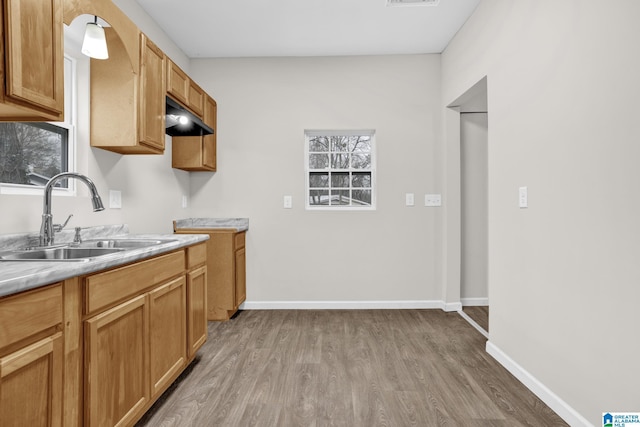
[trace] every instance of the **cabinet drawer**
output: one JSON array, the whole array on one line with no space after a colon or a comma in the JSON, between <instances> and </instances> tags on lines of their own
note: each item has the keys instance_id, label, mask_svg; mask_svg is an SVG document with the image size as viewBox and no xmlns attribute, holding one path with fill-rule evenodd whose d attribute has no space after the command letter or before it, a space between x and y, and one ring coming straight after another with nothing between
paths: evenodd
<instances>
[{"instance_id":1,"label":"cabinet drawer","mask_svg":"<svg viewBox=\"0 0 640 427\"><path fill-rule=\"evenodd\" d=\"M62 323L62 284L56 284L32 291L10 296L0 300L0 348L2 348Z\"/></svg>"},{"instance_id":2,"label":"cabinet drawer","mask_svg":"<svg viewBox=\"0 0 640 427\"><path fill-rule=\"evenodd\" d=\"M240 232L235 235L235 242L234 240L236 250L241 248L245 247L245 238L246 232Z\"/></svg>"},{"instance_id":3,"label":"cabinet drawer","mask_svg":"<svg viewBox=\"0 0 640 427\"><path fill-rule=\"evenodd\" d=\"M207 255L206 248L206 243L202 243L187 248L187 269L191 269L206 262Z\"/></svg>"},{"instance_id":4,"label":"cabinet drawer","mask_svg":"<svg viewBox=\"0 0 640 427\"><path fill-rule=\"evenodd\" d=\"M164 255L124 267L115 269L107 272L85 277L85 314L93 312L118 301L126 299L156 284L160 283L184 272L185 266L185 251L176 252Z\"/></svg>"}]
</instances>

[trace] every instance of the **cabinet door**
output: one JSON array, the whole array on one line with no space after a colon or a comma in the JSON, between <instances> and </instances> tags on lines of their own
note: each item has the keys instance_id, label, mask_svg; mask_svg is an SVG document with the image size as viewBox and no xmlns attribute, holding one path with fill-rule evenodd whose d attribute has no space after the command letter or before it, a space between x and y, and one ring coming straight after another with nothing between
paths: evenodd
<instances>
[{"instance_id":1,"label":"cabinet door","mask_svg":"<svg viewBox=\"0 0 640 427\"><path fill-rule=\"evenodd\" d=\"M150 292L150 369L152 393L152 397L159 395L177 376L186 363L186 319L187 315L186 308L186 281L184 275Z\"/></svg>"},{"instance_id":2,"label":"cabinet door","mask_svg":"<svg viewBox=\"0 0 640 427\"><path fill-rule=\"evenodd\" d=\"M62 5L60 0L29 1L25 0L5 0L4 20L5 28L3 32L6 51L4 55L7 97L20 104L32 107L43 112L43 117L53 120L62 120L64 106L64 74L62 38Z\"/></svg>"},{"instance_id":3,"label":"cabinet door","mask_svg":"<svg viewBox=\"0 0 640 427\"><path fill-rule=\"evenodd\" d=\"M165 132L165 113L166 95L165 58L164 53L141 32L141 47L139 92L139 139L140 143L151 147L160 151L164 150Z\"/></svg>"},{"instance_id":4,"label":"cabinet door","mask_svg":"<svg viewBox=\"0 0 640 427\"><path fill-rule=\"evenodd\" d=\"M207 268L203 266L188 273L187 280L188 316L188 357L191 358L204 343L207 338L207 312L206 308L207 292Z\"/></svg>"},{"instance_id":5,"label":"cabinet door","mask_svg":"<svg viewBox=\"0 0 640 427\"><path fill-rule=\"evenodd\" d=\"M216 171L217 163L216 153L217 147L217 103L210 97L206 95L204 110L204 122L214 130L213 134L203 136L203 147L202 162L205 170Z\"/></svg>"},{"instance_id":6,"label":"cabinet door","mask_svg":"<svg viewBox=\"0 0 640 427\"><path fill-rule=\"evenodd\" d=\"M171 95L175 99L181 102L186 106L188 102L189 84L189 78L174 62L167 58L167 93Z\"/></svg>"},{"instance_id":7,"label":"cabinet door","mask_svg":"<svg viewBox=\"0 0 640 427\"><path fill-rule=\"evenodd\" d=\"M204 112L204 91L196 83L189 79L188 105L191 110L198 116L202 119Z\"/></svg>"},{"instance_id":8,"label":"cabinet door","mask_svg":"<svg viewBox=\"0 0 640 427\"><path fill-rule=\"evenodd\" d=\"M41 340L31 345L0 358L0 420L2 425L11 426L61 426L63 386L62 378L63 364L63 351L62 334L58 333L50 337Z\"/></svg>"},{"instance_id":9,"label":"cabinet door","mask_svg":"<svg viewBox=\"0 0 640 427\"><path fill-rule=\"evenodd\" d=\"M235 255L235 307L237 308L240 304L246 300L246 254L244 246L243 248L236 250Z\"/></svg>"},{"instance_id":10,"label":"cabinet door","mask_svg":"<svg viewBox=\"0 0 640 427\"><path fill-rule=\"evenodd\" d=\"M148 361L149 328L147 295L142 295L89 319L85 323L85 365L86 369L85 388L85 425L94 426L129 424L135 419L149 400Z\"/></svg>"}]
</instances>

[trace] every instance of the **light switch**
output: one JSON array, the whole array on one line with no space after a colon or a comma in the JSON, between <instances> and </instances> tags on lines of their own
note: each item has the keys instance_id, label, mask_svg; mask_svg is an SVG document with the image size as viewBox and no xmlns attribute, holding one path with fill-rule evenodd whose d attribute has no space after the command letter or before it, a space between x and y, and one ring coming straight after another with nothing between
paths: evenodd
<instances>
[{"instance_id":1,"label":"light switch","mask_svg":"<svg viewBox=\"0 0 640 427\"><path fill-rule=\"evenodd\" d=\"M406 193L405 196L405 200L406 206L414 206L415 203L414 198L414 193Z\"/></svg>"},{"instance_id":2,"label":"light switch","mask_svg":"<svg viewBox=\"0 0 640 427\"><path fill-rule=\"evenodd\" d=\"M528 206L528 190L526 186L522 187L519 187L519 208L527 208Z\"/></svg>"},{"instance_id":3,"label":"light switch","mask_svg":"<svg viewBox=\"0 0 640 427\"><path fill-rule=\"evenodd\" d=\"M286 209L291 209L292 207L292 196L288 195L285 195L283 201L283 207Z\"/></svg>"},{"instance_id":4,"label":"light switch","mask_svg":"<svg viewBox=\"0 0 640 427\"><path fill-rule=\"evenodd\" d=\"M426 194L425 197L425 206L432 207L436 207L441 206L441 195L439 194Z\"/></svg>"},{"instance_id":5,"label":"light switch","mask_svg":"<svg viewBox=\"0 0 640 427\"><path fill-rule=\"evenodd\" d=\"M188 206L188 199L187 195L183 195L182 198L182 204L181 202L182 208L187 208Z\"/></svg>"},{"instance_id":6,"label":"light switch","mask_svg":"<svg viewBox=\"0 0 640 427\"><path fill-rule=\"evenodd\" d=\"M109 208L114 209L121 209L122 205L121 204L121 191L115 190L110 190L109 193Z\"/></svg>"}]
</instances>

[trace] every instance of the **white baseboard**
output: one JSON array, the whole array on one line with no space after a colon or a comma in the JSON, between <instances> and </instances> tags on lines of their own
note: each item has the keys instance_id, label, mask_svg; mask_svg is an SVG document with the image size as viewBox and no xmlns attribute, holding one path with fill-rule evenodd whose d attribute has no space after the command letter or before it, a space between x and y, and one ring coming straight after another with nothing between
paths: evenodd
<instances>
[{"instance_id":1,"label":"white baseboard","mask_svg":"<svg viewBox=\"0 0 640 427\"><path fill-rule=\"evenodd\" d=\"M240 309L247 310L292 310L315 309L441 309L445 311L457 311L461 308L459 303L446 303L440 300L399 300L395 301L245 301L240 307Z\"/></svg>"},{"instance_id":2,"label":"white baseboard","mask_svg":"<svg viewBox=\"0 0 640 427\"><path fill-rule=\"evenodd\" d=\"M450 303L446 303L442 302L444 306L443 309L446 312L456 312L461 310L463 305L459 302Z\"/></svg>"},{"instance_id":3,"label":"white baseboard","mask_svg":"<svg viewBox=\"0 0 640 427\"><path fill-rule=\"evenodd\" d=\"M476 322L461 309L458 312L467 322L482 334L485 338L489 339L489 336L487 331L486 331Z\"/></svg>"},{"instance_id":4,"label":"white baseboard","mask_svg":"<svg viewBox=\"0 0 640 427\"><path fill-rule=\"evenodd\" d=\"M489 299L488 297L486 298L461 298L461 302L462 306L489 306Z\"/></svg>"},{"instance_id":5,"label":"white baseboard","mask_svg":"<svg viewBox=\"0 0 640 427\"><path fill-rule=\"evenodd\" d=\"M486 342L486 351L521 382L531 391L553 410L566 422L573 427L594 427L587 420L527 371L496 346L489 341Z\"/></svg>"}]
</instances>

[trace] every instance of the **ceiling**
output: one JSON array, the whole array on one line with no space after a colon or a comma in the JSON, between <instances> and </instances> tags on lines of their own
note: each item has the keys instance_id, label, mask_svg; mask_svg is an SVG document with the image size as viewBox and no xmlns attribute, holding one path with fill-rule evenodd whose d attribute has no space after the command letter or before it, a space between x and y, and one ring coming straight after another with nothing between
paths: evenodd
<instances>
[{"instance_id":1,"label":"ceiling","mask_svg":"<svg viewBox=\"0 0 640 427\"><path fill-rule=\"evenodd\" d=\"M188 0L135 0L184 52L189 58L225 57L329 56L440 53L476 8L481 0L441 0L437 6L417 5L387 6L385 0Z\"/></svg>"}]
</instances>

